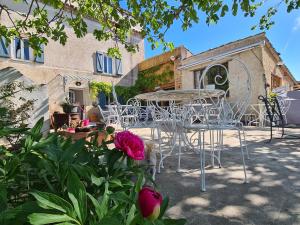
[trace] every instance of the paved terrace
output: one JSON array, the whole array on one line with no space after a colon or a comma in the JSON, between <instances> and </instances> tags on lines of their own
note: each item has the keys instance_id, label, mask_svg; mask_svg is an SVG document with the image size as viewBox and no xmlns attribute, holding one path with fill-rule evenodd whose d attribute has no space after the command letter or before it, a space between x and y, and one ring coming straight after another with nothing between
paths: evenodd
<instances>
[{"instance_id":1,"label":"paved terrace","mask_svg":"<svg viewBox=\"0 0 300 225\"><path fill-rule=\"evenodd\" d=\"M229 131L225 132L224 144L228 151L224 151L222 155L222 160L223 168L206 168L206 192L200 192L200 185L199 156L189 151L183 152L182 163L182 173L176 173L177 159L176 154L165 160L165 167L157 177L156 181L161 192L170 197L170 207L166 214L176 218L185 217L190 225L253 225L300 225L300 139L277 139L268 144L264 143L269 137L269 131L256 128L248 128L246 132L248 143L248 147L251 159L246 161L249 180L250 184L243 184L243 173L239 148L236 133ZM131 130L146 138L150 137L150 129ZM298 133L300 136L300 129L294 130L287 130L287 133ZM207 153L207 164L210 164L210 158Z\"/></svg>"}]
</instances>

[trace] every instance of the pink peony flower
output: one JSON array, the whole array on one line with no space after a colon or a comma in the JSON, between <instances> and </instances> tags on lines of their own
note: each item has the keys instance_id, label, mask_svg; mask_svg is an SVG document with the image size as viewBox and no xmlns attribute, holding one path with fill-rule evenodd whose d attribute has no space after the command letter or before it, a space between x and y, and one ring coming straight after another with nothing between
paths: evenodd
<instances>
[{"instance_id":1,"label":"pink peony flower","mask_svg":"<svg viewBox=\"0 0 300 225\"><path fill-rule=\"evenodd\" d=\"M123 151L124 152L131 158L135 160L142 160L145 158L144 151L144 144L141 138L134 134L128 131L122 131L124 132L119 132L115 134L114 145L115 143L116 148Z\"/></svg>"},{"instance_id":2,"label":"pink peony flower","mask_svg":"<svg viewBox=\"0 0 300 225\"><path fill-rule=\"evenodd\" d=\"M143 187L139 193L138 200L139 206L143 217L150 219L152 221L158 218L160 214L160 207L162 202L162 198L161 194L157 192L153 189L150 187Z\"/></svg>"}]
</instances>

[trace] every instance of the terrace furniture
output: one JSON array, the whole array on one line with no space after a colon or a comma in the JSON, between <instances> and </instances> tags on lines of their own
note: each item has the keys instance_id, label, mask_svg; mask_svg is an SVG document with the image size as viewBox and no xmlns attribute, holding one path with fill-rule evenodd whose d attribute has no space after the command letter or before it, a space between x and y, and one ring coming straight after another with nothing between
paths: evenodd
<instances>
[{"instance_id":1,"label":"terrace furniture","mask_svg":"<svg viewBox=\"0 0 300 225\"><path fill-rule=\"evenodd\" d=\"M180 171L181 157L181 148L182 144L187 142L186 138L183 134L183 118L182 116L185 110L184 105L190 102L194 102L193 103L201 98L208 98L209 96L213 96L217 97L225 93L221 90L205 90L191 89L189 90L178 90L160 91L141 94L134 97L137 99L147 101L150 105L152 109L152 117L155 125L158 131L158 139L161 143L162 137L162 133L165 133L168 138L171 145L170 151L166 154L162 153L161 149L159 149L160 156L160 160L158 168L158 173L162 167L163 169L163 163L166 158L171 155L176 147L177 141L179 142L178 155L178 160L177 171ZM169 105L167 106L160 106L162 105ZM167 103L169 104L162 104Z\"/></svg>"},{"instance_id":2,"label":"terrace furniture","mask_svg":"<svg viewBox=\"0 0 300 225\"><path fill-rule=\"evenodd\" d=\"M266 113L265 106L263 103L258 103L260 104L251 104L248 110L251 110L254 114L250 114L252 115L256 114L255 115L255 119L251 119L250 121L246 121L248 122L247 125L249 126L253 124L258 125L258 127L264 127L267 119L266 117ZM244 114L247 115L249 114Z\"/></svg>"},{"instance_id":3,"label":"terrace furniture","mask_svg":"<svg viewBox=\"0 0 300 225\"><path fill-rule=\"evenodd\" d=\"M228 86L221 97L209 96L209 98L203 99L199 103L203 105L202 110L194 111L192 105L190 106L191 110L185 110L186 114L186 122L189 117L196 116L199 120L195 122L191 121L185 127L189 130L195 131L193 135L198 135L198 142L195 143L190 140L190 144L198 148L202 156L200 157L201 163L201 187L202 191L206 191L205 176L205 162L204 139L205 131L210 130L211 154L212 165L214 166L214 159L216 158L221 167L221 152L224 150L223 143L224 130L235 130L237 131L240 144L241 157L244 174L244 182L247 183L247 177L245 161L244 150L249 158L244 129L241 120L245 112L248 107L251 96L251 75L245 64L240 60L236 58L231 59L231 63L237 63L240 67L239 74L229 74L227 68L222 64L215 63L208 65L199 78L199 91L204 90L209 87L210 83L209 82L212 78L208 76L208 71L216 67L222 67L225 73L216 75L213 79L215 85L221 86L228 82ZM232 88L239 93L235 98L234 101L230 101L229 95L233 93ZM205 107L208 102L212 105L209 107ZM215 140L215 131L216 133L216 143ZM216 151L218 155L214 155Z\"/></svg>"},{"instance_id":4,"label":"terrace furniture","mask_svg":"<svg viewBox=\"0 0 300 225\"><path fill-rule=\"evenodd\" d=\"M181 152L181 147L183 143L200 153L201 188L202 192L206 190L205 177L205 132L210 131L211 157L213 164L215 157L221 166L221 151L224 150L223 145L223 130L236 130L240 141L241 158L244 172L244 181L247 182L246 168L244 154L244 150L248 153L246 145L244 129L241 119L249 105L251 94L251 76L245 64L238 59L230 59L234 63L238 63L241 67L240 74L236 75L233 83L225 66L221 64L212 64L207 67L199 78L199 88L191 90L160 91L142 94L134 97L138 99L147 100L153 109L153 118L160 134L163 130L172 137L171 142L171 149L166 155L160 151L161 158L159 164L159 171L162 166L164 159L171 154L178 140L179 143L178 148L178 163L177 170L180 170ZM222 76L218 74L213 78L213 82L220 86L226 82L229 82L229 88L223 90L212 88L212 84L207 81L212 80L207 77L209 69L219 66L223 67L226 73ZM242 89L239 95L233 102L229 102L227 98L229 96L229 89L235 85ZM168 107L161 106L164 101L169 103ZM214 140L216 131L216 142ZM217 150L217 155L214 154Z\"/></svg>"}]
</instances>

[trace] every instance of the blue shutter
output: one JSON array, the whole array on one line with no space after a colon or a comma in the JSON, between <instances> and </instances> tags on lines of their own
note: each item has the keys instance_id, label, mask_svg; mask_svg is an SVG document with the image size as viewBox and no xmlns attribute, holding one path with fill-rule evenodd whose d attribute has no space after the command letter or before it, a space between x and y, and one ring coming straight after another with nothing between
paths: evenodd
<instances>
[{"instance_id":1,"label":"blue shutter","mask_svg":"<svg viewBox=\"0 0 300 225\"><path fill-rule=\"evenodd\" d=\"M29 45L29 41L26 39L23 40L24 46L24 51L23 49L24 53L24 60L30 60L30 56Z\"/></svg>"},{"instance_id":2,"label":"blue shutter","mask_svg":"<svg viewBox=\"0 0 300 225\"><path fill-rule=\"evenodd\" d=\"M6 45L6 41L5 38L1 37L0 38L0 56L3 57L9 57L9 53L8 48Z\"/></svg>"},{"instance_id":3,"label":"blue shutter","mask_svg":"<svg viewBox=\"0 0 300 225\"><path fill-rule=\"evenodd\" d=\"M102 109L106 109L105 108L107 104L106 100L106 96L104 92L100 92L98 96L99 104Z\"/></svg>"},{"instance_id":4,"label":"blue shutter","mask_svg":"<svg viewBox=\"0 0 300 225\"><path fill-rule=\"evenodd\" d=\"M14 42L14 48L15 54L15 58L21 59L21 40L19 38L15 37Z\"/></svg>"},{"instance_id":5,"label":"blue shutter","mask_svg":"<svg viewBox=\"0 0 300 225\"><path fill-rule=\"evenodd\" d=\"M41 47L42 52L40 56L36 56L35 58L35 62L42 63L44 63L44 45L39 46Z\"/></svg>"},{"instance_id":6,"label":"blue shutter","mask_svg":"<svg viewBox=\"0 0 300 225\"><path fill-rule=\"evenodd\" d=\"M122 63L121 59L117 59L116 57L115 61L116 65L116 74L118 75L122 75Z\"/></svg>"},{"instance_id":7,"label":"blue shutter","mask_svg":"<svg viewBox=\"0 0 300 225\"><path fill-rule=\"evenodd\" d=\"M96 52L96 72L102 73L103 71L103 54L99 52Z\"/></svg>"}]
</instances>

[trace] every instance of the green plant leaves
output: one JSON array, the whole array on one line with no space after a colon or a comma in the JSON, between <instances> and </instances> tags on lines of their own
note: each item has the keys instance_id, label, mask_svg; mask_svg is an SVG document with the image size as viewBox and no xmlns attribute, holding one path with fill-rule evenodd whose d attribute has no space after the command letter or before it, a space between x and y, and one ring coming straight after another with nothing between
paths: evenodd
<instances>
[{"instance_id":1,"label":"green plant leaves","mask_svg":"<svg viewBox=\"0 0 300 225\"><path fill-rule=\"evenodd\" d=\"M68 185L67 183L68 191L68 195L74 207L76 213L81 223L84 224L86 219L87 213L87 194L85 188L85 187L78 177L75 173L71 172L68 179Z\"/></svg>"},{"instance_id":2,"label":"green plant leaves","mask_svg":"<svg viewBox=\"0 0 300 225\"><path fill-rule=\"evenodd\" d=\"M45 209L52 209L65 213L71 216L74 210L71 204L62 198L54 194L45 192L36 191L36 192L31 193L35 198L40 206Z\"/></svg>"},{"instance_id":3,"label":"green plant leaves","mask_svg":"<svg viewBox=\"0 0 300 225\"><path fill-rule=\"evenodd\" d=\"M78 224L76 220L65 214L58 214L40 213L33 213L27 218L29 218L29 222L33 225L38 225L51 224L55 223L56 224L66 222L75 222L76 225L77 223ZM68 223L70 224L74 224L74 223Z\"/></svg>"},{"instance_id":4,"label":"green plant leaves","mask_svg":"<svg viewBox=\"0 0 300 225\"><path fill-rule=\"evenodd\" d=\"M163 200L163 201L160 208L160 214L158 218L159 219L161 219L163 216L164 215L169 203L169 198L167 197L166 196Z\"/></svg>"}]
</instances>

